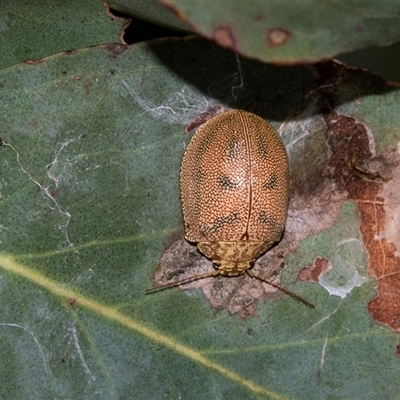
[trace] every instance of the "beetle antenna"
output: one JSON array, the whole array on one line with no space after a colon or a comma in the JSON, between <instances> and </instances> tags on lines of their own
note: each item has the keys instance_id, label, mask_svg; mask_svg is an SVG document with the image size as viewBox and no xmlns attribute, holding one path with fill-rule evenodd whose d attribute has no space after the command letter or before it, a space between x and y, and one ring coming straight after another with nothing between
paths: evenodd
<instances>
[{"instance_id":1,"label":"beetle antenna","mask_svg":"<svg viewBox=\"0 0 400 400\"><path fill-rule=\"evenodd\" d=\"M295 299L301 302L314 310L315 306L314 305L295 293L282 286L271 281L260 277L261 276L255 275L251 270L247 269L247 274L251 277L255 278L261 281L266 283L271 286L276 288L281 291Z\"/></svg>"},{"instance_id":2,"label":"beetle antenna","mask_svg":"<svg viewBox=\"0 0 400 400\"><path fill-rule=\"evenodd\" d=\"M220 271L219 270L215 270L215 271L208 272L203 274L196 275L180 280L170 283L157 286L152 288L145 291L145 294L148 294L159 291L169 288L177 286L197 280L210 277L219 275Z\"/></svg>"}]
</instances>

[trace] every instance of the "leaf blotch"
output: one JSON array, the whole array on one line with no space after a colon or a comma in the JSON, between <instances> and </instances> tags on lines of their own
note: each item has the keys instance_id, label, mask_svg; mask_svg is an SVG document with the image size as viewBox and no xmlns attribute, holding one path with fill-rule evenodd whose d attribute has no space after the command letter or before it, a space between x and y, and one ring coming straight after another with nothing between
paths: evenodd
<instances>
[{"instance_id":1,"label":"leaf blotch","mask_svg":"<svg viewBox=\"0 0 400 400\"><path fill-rule=\"evenodd\" d=\"M372 151L371 138L365 126L352 117L344 116L333 111L324 115L328 127L327 136L327 142L332 153L329 164L333 171L333 177L340 191L347 193L347 198L354 200L357 204L361 220L360 231L365 248L369 255L367 271L367 276L377 278L377 296L368 305L368 310L376 321L384 324L396 331L400 332L400 298L398 294L400 290L400 259L397 246L399 233L395 230L390 233L390 221L387 221L387 207L394 207L398 204L397 197L391 197L400 183L400 157L395 150L376 156ZM385 166L382 180L382 172L365 173L364 166L369 171L371 165ZM361 174L359 164L355 172L354 160L363 160ZM380 161L377 165L376 159Z\"/></svg>"},{"instance_id":2,"label":"leaf blotch","mask_svg":"<svg viewBox=\"0 0 400 400\"><path fill-rule=\"evenodd\" d=\"M331 262L327 258L323 257L316 257L313 262L313 264L305 267L301 269L298 275L298 280L308 282L317 282L321 276L325 274L333 268Z\"/></svg>"},{"instance_id":3,"label":"leaf blotch","mask_svg":"<svg viewBox=\"0 0 400 400\"><path fill-rule=\"evenodd\" d=\"M281 28L274 28L267 31L267 43L270 48L275 48L280 47L286 44L292 36L291 32L285 29Z\"/></svg>"},{"instance_id":4,"label":"leaf blotch","mask_svg":"<svg viewBox=\"0 0 400 400\"><path fill-rule=\"evenodd\" d=\"M212 34L212 38L219 44L224 47L227 47L233 49L234 51L238 51L237 41L235 37L231 26L219 26L214 30Z\"/></svg>"}]
</instances>

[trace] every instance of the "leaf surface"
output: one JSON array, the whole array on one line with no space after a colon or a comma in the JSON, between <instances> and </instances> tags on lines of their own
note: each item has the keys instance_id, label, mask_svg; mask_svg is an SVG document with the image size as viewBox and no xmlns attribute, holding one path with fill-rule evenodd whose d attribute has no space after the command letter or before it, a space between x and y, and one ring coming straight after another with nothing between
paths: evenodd
<instances>
[{"instance_id":1,"label":"leaf surface","mask_svg":"<svg viewBox=\"0 0 400 400\"><path fill-rule=\"evenodd\" d=\"M122 8L128 13L159 23L178 26L177 22L170 22L177 17L193 31L215 41L221 45L230 48L239 54L266 62L280 64L294 64L321 61L337 55L370 46L386 46L398 41L400 33L398 21L400 6L398 2L351 2L342 0L326 2L297 0L289 2L265 1L261 2L229 1L218 1L214 2L175 0L160 0L172 12L168 15L151 1L130 3L125 0L114 0L113 4ZM149 3L152 7L146 7L143 15L143 5Z\"/></svg>"},{"instance_id":2,"label":"leaf surface","mask_svg":"<svg viewBox=\"0 0 400 400\"><path fill-rule=\"evenodd\" d=\"M38 65L17 65L0 72L0 111L3 144L0 148L0 297L2 306L0 311L1 397L20 398L171 398L294 399L395 397L398 392L399 361L396 354L396 332L374 321L366 306L376 294L373 278L356 285L343 297L331 295L320 282L298 282L299 269L311 263L317 255L328 258L334 266L344 263L366 278L367 252L359 228L365 223L359 215L357 198L331 197L314 189L323 181L309 174L314 171L321 173L331 160L325 134L328 124L316 107L317 95L325 85L315 79L317 70L302 67L280 68L242 59L201 39L156 41L133 46L107 45L49 57ZM246 108L269 120L281 133L289 153L294 185L286 235L279 248L287 257L282 284L316 304L315 311L283 295L273 294L258 300L243 320L239 313L230 316L226 302L216 308L211 305L215 291L205 295L207 284L199 282L197 291L175 288L146 296L144 292L152 285L151 279L166 248L183 235L178 186L180 160L190 137L183 130L195 116L218 102L226 107ZM338 112L363 121L373 132L379 153L396 146L399 135L398 90L362 71L351 71L341 66L342 82L334 88ZM226 288L232 280L217 279L207 286ZM308 208L322 198L318 214ZM256 268L267 271L269 266L261 262ZM326 178L339 184L333 173ZM332 281L340 286L344 278ZM250 305L239 304L239 311Z\"/></svg>"},{"instance_id":3,"label":"leaf surface","mask_svg":"<svg viewBox=\"0 0 400 400\"><path fill-rule=\"evenodd\" d=\"M61 0L41 0L33 2L28 0L2 0L0 7L0 46L1 50L0 69L22 62L39 62L36 60L64 51L70 51L88 46L109 43L118 43L120 31L125 23L122 19L118 21L105 13L105 6L101 0L82 0L76 4Z\"/></svg>"}]
</instances>

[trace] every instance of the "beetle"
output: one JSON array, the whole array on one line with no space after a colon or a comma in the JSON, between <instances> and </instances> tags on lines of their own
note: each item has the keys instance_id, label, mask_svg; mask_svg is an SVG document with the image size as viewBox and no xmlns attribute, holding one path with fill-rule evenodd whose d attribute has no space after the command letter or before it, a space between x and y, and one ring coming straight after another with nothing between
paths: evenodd
<instances>
[{"instance_id":1,"label":"beetle","mask_svg":"<svg viewBox=\"0 0 400 400\"><path fill-rule=\"evenodd\" d=\"M311 303L278 284L255 275L251 270L257 258L271 248L282 236L286 219L289 195L289 168L288 157L282 140L273 127L258 115L242 110L232 109L216 115L200 126L187 147L182 160L180 175L181 200L186 241L196 243L199 251L212 261L216 270L168 284L155 287L148 292L167 288L210 276L238 276L246 273L251 276L279 289L309 306L314 307Z\"/></svg>"}]
</instances>

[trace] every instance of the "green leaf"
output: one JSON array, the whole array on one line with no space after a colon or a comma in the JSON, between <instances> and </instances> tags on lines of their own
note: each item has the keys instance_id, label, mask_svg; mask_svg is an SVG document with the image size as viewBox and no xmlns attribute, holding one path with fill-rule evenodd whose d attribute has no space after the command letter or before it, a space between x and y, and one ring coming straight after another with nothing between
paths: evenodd
<instances>
[{"instance_id":1,"label":"green leaf","mask_svg":"<svg viewBox=\"0 0 400 400\"><path fill-rule=\"evenodd\" d=\"M136 1L133 2L129 0L112 0L107 2L111 8L129 15L131 15L141 19L147 21L176 30L190 32L190 28L177 17L163 6L156 0Z\"/></svg>"},{"instance_id":2,"label":"green leaf","mask_svg":"<svg viewBox=\"0 0 400 400\"><path fill-rule=\"evenodd\" d=\"M4 68L21 62L35 60L60 52L101 44L119 42L119 34L125 22L111 19L105 12L104 3L100 0L85 0L74 3L62 0L42 0L33 2L28 0L2 0L0 6L0 47L2 51L0 59L0 68Z\"/></svg>"},{"instance_id":3,"label":"green leaf","mask_svg":"<svg viewBox=\"0 0 400 400\"><path fill-rule=\"evenodd\" d=\"M336 254L349 265L362 264L358 273L365 274L366 250L359 255L352 248L336 246L349 238L364 240L358 229L366 221L357 217L359 204L333 188L340 178L320 172L331 162L324 133L328 126L315 105L321 92L326 100L332 91L339 100L336 110L366 121L376 137L379 152L395 145L399 139L398 91L364 72L348 70L331 63L313 69L306 67L280 68L242 59L202 39L156 41L129 47L109 45L53 56L36 65L16 65L0 72L0 114L3 144L0 148L0 358L0 397L52 399L56 398L119 399L142 398L238 399L339 398L394 398L397 394L399 369L396 347L397 333L374 322L366 305L375 295L373 279L356 286L342 298L330 294L320 283L299 282L296 273L318 255L333 259ZM196 284L197 290L175 288L145 296L153 275L167 246L183 235L178 186L180 159L191 136L184 133L185 124L214 104L248 109L271 121L284 138L290 156L293 180L292 200L285 238L256 267L260 272L271 270L264 260L282 260L279 251L289 255L282 284L314 303L315 311L286 296L272 293L247 305L234 283L252 284L250 277L222 278ZM334 75L335 66L340 69L341 83L337 87L326 85ZM233 299L238 305L237 315L229 315ZM218 306L212 307L219 294L223 297ZM316 189L332 187L329 194Z\"/></svg>"},{"instance_id":4,"label":"green leaf","mask_svg":"<svg viewBox=\"0 0 400 400\"><path fill-rule=\"evenodd\" d=\"M365 2L341 1L329 2L296 0L289 3L272 1L257 2L231 1L218 1L212 2L176 0L160 0L165 5L185 22L194 31L240 54L266 62L281 64L288 64L314 62L327 59L342 53L374 45L386 46L397 41L400 33L398 21L400 6L399 2L383 2L375 1Z\"/></svg>"}]
</instances>

